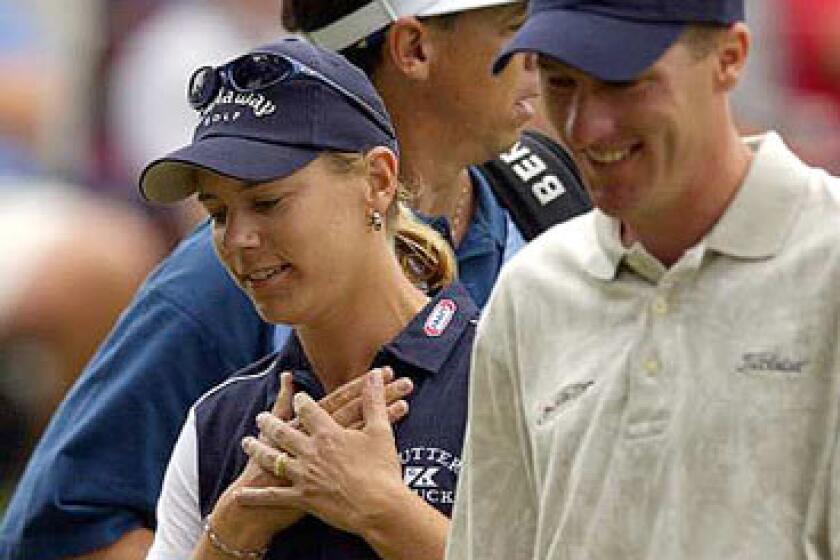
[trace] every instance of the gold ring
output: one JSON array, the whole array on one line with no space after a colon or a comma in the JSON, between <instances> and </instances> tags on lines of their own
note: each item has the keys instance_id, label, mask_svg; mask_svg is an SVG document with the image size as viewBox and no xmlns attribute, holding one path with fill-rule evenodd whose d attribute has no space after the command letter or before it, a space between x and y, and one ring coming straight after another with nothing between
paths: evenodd
<instances>
[{"instance_id":1,"label":"gold ring","mask_svg":"<svg viewBox=\"0 0 840 560\"><path fill-rule=\"evenodd\" d=\"M287 454L280 452L276 457L274 463L274 467L273 471L276 478L282 479L285 478L286 472L286 462Z\"/></svg>"}]
</instances>

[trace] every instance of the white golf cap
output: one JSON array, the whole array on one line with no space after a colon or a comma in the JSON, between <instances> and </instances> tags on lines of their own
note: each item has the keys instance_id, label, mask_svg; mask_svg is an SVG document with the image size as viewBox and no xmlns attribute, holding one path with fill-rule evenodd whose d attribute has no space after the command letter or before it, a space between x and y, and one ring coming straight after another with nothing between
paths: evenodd
<instances>
[{"instance_id":1,"label":"white golf cap","mask_svg":"<svg viewBox=\"0 0 840 560\"><path fill-rule=\"evenodd\" d=\"M340 51L354 44L402 17L413 16L435 16L460 12L481 8L518 3L523 0L374 0L325 27L304 34L308 40L315 44L333 51Z\"/></svg>"}]
</instances>

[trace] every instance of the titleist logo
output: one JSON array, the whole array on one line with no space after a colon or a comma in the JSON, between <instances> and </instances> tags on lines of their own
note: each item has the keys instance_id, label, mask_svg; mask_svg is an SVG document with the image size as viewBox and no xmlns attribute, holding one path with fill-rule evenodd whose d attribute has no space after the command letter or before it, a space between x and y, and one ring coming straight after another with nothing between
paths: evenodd
<instances>
[{"instance_id":1,"label":"titleist logo","mask_svg":"<svg viewBox=\"0 0 840 560\"><path fill-rule=\"evenodd\" d=\"M803 359L794 359L783 357L776 353L772 352L751 352L742 355L742 361L736 371L740 373L778 373L801 374L804 368L809 362Z\"/></svg>"}]
</instances>

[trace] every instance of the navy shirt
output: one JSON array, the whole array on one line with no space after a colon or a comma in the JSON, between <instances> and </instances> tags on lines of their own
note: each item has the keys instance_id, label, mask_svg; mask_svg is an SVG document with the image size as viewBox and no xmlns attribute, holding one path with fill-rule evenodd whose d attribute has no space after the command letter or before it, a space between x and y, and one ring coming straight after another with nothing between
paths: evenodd
<instances>
[{"instance_id":1,"label":"navy shirt","mask_svg":"<svg viewBox=\"0 0 840 560\"><path fill-rule=\"evenodd\" d=\"M210 242L209 226L203 223L150 276L57 411L35 451L9 505L0 530L0 560L48 560L89 552L118 540L126 531L138 527L155 528L154 512L166 464L187 411L199 396L228 377L231 373L274 351L288 335L288 327L268 325L260 320L248 298L237 288L219 263ZM457 252L461 280L480 306L485 302L503 261L524 243L487 186L473 174L478 203L470 228Z\"/></svg>"},{"instance_id":2,"label":"navy shirt","mask_svg":"<svg viewBox=\"0 0 840 560\"><path fill-rule=\"evenodd\" d=\"M470 226L456 251L460 279L478 306L484 308L503 262L525 243L520 236L518 246L511 244L513 250L505 251L510 229L514 229L510 236L519 236L511 224L507 211L499 205L489 185L474 167L470 172L476 198L476 206Z\"/></svg>"},{"instance_id":3,"label":"navy shirt","mask_svg":"<svg viewBox=\"0 0 840 560\"><path fill-rule=\"evenodd\" d=\"M446 516L451 516L457 481L461 466L461 451L465 428L470 356L478 310L464 289L456 283L437 294L398 336L379 350L370 367L391 366L397 377L410 377L415 388L409 397L410 413L393 427L405 484ZM196 442L198 450L198 512L202 518L210 514L219 497L244 469L247 459L239 444L244 435L257 435L255 418L261 411L270 410L278 393L280 371L292 371L296 387L318 400L325 395L324 389L313 374L296 337L292 337L279 355L264 359L239 373L236 377L207 395L195 407ZM307 516L291 527L277 534L273 540L267 558L281 560L355 560L378 558L372 549L359 537L328 526L313 516Z\"/></svg>"}]
</instances>

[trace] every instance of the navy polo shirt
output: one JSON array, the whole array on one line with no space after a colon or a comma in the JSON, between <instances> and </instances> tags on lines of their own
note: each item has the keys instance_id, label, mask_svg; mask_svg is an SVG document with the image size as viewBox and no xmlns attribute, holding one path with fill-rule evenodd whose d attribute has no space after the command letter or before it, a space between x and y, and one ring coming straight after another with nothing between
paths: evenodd
<instances>
[{"instance_id":1,"label":"navy polo shirt","mask_svg":"<svg viewBox=\"0 0 840 560\"><path fill-rule=\"evenodd\" d=\"M410 413L393 427L405 483L431 505L447 516L451 515L457 480L461 467L461 451L465 430L470 356L478 310L462 286L456 283L437 294L397 337L380 349L370 367L391 366L397 377L410 376L416 388L408 398ZM245 467L247 457L239 446L243 436L257 434L255 418L259 412L271 409L279 389L279 372L291 370L297 388L318 399L324 396L324 389L312 373L297 339L293 337L278 355L270 357L243 371L236 379L210 394L196 406L195 413L199 463L199 508L202 517L209 515L219 497ZM295 525L277 534L271 544L268 559L349 560L377 558L376 554L361 538L328 526L313 516L306 516Z\"/></svg>"}]
</instances>

